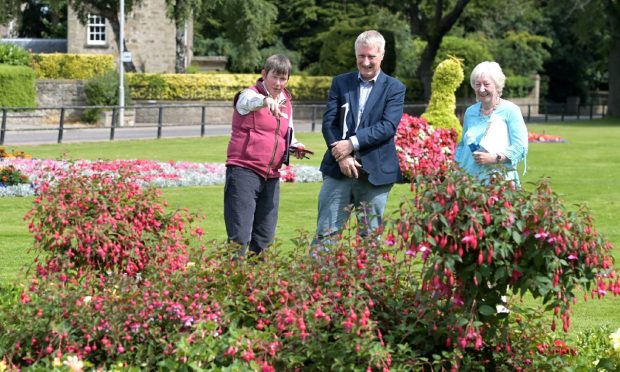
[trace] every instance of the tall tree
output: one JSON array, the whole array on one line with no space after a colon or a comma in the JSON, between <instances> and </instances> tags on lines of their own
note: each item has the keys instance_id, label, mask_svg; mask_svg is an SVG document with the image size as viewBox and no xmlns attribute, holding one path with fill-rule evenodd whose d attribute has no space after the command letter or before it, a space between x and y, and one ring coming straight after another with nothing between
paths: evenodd
<instances>
[{"instance_id":1,"label":"tall tree","mask_svg":"<svg viewBox=\"0 0 620 372\"><path fill-rule=\"evenodd\" d=\"M198 14L204 1L200 0L166 0L167 16L174 21L176 30L175 37L176 50L175 71L178 73L185 73L185 63L187 55L187 50L186 35L188 22L192 20L192 14Z\"/></svg>"},{"instance_id":2,"label":"tall tree","mask_svg":"<svg viewBox=\"0 0 620 372\"><path fill-rule=\"evenodd\" d=\"M560 0L552 0L550 3L551 9L562 13L564 22L574 20L570 25L577 38L577 42L583 46L587 46L597 42L602 46L607 57L608 103L608 116L620 116L620 62L620 15L620 0L572 0L568 1Z\"/></svg>"},{"instance_id":3,"label":"tall tree","mask_svg":"<svg viewBox=\"0 0 620 372\"><path fill-rule=\"evenodd\" d=\"M277 7L266 0L226 0L209 10L203 9L204 15L199 21L197 30L203 38L200 42L209 46L201 46L201 52L205 55L211 55L212 49L217 48L222 53L229 57L229 70L236 72L254 72L259 71L262 63L261 47L274 45L277 40L274 26L278 11Z\"/></svg>"},{"instance_id":4,"label":"tall tree","mask_svg":"<svg viewBox=\"0 0 620 372\"><path fill-rule=\"evenodd\" d=\"M432 67L443 38L451 29L457 21L470 0L458 0L454 1L446 0L410 0L409 2L403 3L404 7L404 11L407 16L410 23L412 35L417 35L427 43L422 53L420 63L416 71L416 76L422 81L424 88L424 95L426 100L430 100L431 90L431 85L433 72Z\"/></svg>"},{"instance_id":5,"label":"tall tree","mask_svg":"<svg viewBox=\"0 0 620 372\"><path fill-rule=\"evenodd\" d=\"M67 9L66 3L57 11L49 6L45 0L22 0L19 30L19 37L28 38L66 38L67 34L67 23L66 19Z\"/></svg>"},{"instance_id":6,"label":"tall tree","mask_svg":"<svg viewBox=\"0 0 620 372\"><path fill-rule=\"evenodd\" d=\"M2 0L0 3L0 25L5 25L17 18L21 11L20 6L21 8L22 0Z\"/></svg>"},{"instance_id":7,"label":"tall tree","mask_svg":"<svg viewBox=\"0 0 620 372\"><path fill-rule=\"evenodd\" d=\"M120 40L120 22L119 18L120 4L119 0L49 0L50 4L56 8L62 3L67 3L75 12L79 20L83 25L87 24L89 14L96 14L106 18L110 25L117 41L119 42L119 53L123 51L127 51L126 40ZM125 14L130 13L136 7L141 5L144 0L125 0L124 7ZM135 65L131 61L124 64L126 71L136 71Z\"/></svg>"}]
</instances>

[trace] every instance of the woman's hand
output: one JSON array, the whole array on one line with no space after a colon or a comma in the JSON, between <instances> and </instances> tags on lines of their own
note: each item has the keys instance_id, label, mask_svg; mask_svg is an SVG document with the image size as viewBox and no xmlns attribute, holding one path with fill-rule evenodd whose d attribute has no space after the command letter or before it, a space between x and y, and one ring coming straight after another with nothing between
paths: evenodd
<instances>
[{"instance_id":1,"label":"woman's hand","mask_svg":"<svg viewBox=\"0 0 620 372\"><path fill-rule=\"evenodd\" d=\"M472 154L476 164L481 165L497 164L501 162L497 161L498 154L477 151ZM503 161L504 158L501 154L500 156Z\"/></svg>"}]
</instances>

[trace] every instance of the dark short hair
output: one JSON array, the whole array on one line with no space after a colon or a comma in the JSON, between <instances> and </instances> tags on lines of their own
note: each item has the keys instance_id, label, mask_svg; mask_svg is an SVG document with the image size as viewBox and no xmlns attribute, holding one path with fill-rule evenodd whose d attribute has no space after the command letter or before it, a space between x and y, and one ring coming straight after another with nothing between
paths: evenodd
<instances>
[{"instance_id":1,"label":"dark short hair","mask_svg":"<svg viewBox=\"0 0 620 372\"><path fill-rule=\"evenodd\" d=\"M285 56L280 54L276 54L267 58L263 67L266 72L272 71L277 74L284 74L289 76L291 71L291 63L289 59Z\"/></svg>"}]
</instances>

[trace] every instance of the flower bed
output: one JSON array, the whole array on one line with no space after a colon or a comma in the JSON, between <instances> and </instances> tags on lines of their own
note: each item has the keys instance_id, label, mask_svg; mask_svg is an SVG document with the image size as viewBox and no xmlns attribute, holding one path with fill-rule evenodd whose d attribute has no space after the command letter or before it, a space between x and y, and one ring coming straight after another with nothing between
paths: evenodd
<instances>
[{"instance_id":1,"label":"flower bed","mask_svg":"<svg viewBox=\"0 0 620 372\"><path fill-rule=\"evenodd\" d=\"M541 134L533 132L528 132L528 141L531 143L557 143L566 142L566 140L558 136L554 136L545 134Z\"/></svg>"},{"instance_id":2,"label":"flower bed","mask_svg":"<svg viewBox=\"0 0 620 372\"><path fill-rule=\"evenodd\" d=\"M169 187L203 186L223 184L225 180L225 165L212 163L171 162L164 162L145 160L131 160L99 161L81 160L73 162L39 159L14 158L3 159L1 164L7 167L13 167L28 177L31 185L19 185L0 187L0 196L30 196L34 194L38 185L56 171L68 169L72 165L78 169L84 174L96 174L115 173L122 169L129 168L135 173L138 182L142 185L146 184L162 188ZM319 182L321 178L321 173L316 167L306 166L287 166L282 169L282 182Z\"/></svg>"},{"instance_id":3,"label":"flower bed","mask_svg":"<svg viewBox=\"0 0 620 372\"><path fill-rule=\"evenodd\" d=\"M620 282L612 268L611 245L597 232L587 210L568 211L544 181L531 191L515 189L509 181L496 180L488 186L457 169L448 169L441 177L417 175L412 196L393 217L386 218L384 229L363 238L352 224L315 255L309 255L311 235L294 239L295 248L289 251L269 250L259 258L231 259L238 247L203 239L204 232L193 223L197 217L183 210L168 213L157 189L141 187L131 169L87 174L81 168L69 166L42 183L27 218L36 257L29 283L0 288L0 370L52 370L63 365L102 370L301 370L579 370L573 366L594 366L616 371L620 361L612 347L620 337L604 329L583 343L568 345L551 333L557 320L568 330L571 307L580 295L598 297L607 293L620 294ZM539 297L543 306L537 313L521 305L519 296ZM511 310L507 313L496 309L502 302ZM544 310L554 314L541 319ZM586 354L583 345L593 345Z\"/></svg>"}]
</instances>

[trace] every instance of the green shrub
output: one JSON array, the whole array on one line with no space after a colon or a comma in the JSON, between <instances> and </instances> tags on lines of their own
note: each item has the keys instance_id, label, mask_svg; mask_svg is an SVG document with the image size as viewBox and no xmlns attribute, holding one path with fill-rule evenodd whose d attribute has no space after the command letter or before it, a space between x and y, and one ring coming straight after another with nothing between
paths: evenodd
<instances>
[{"instance_id":1,"label":"green shrub","mask_svg":"<svg viewBox=\"0 0 620 372\"><path fill-rule=\"evenodd\" d=\"M519 75L528 76L544 70L544 64L551 56L549 50L552 44L552 39L544 36L530 34L529 32L518 32L510 31L505 34L503 38L494 40L490 44L491 51L496 61L500 64L506 75Z\"/></svg>"},{"instance_id":2,"label":"green shrub","mask_svg":"<svg viewBox=\"0 0 620 372\"><path fill-rule=\"evenodd\" d=\"M227 74L210 73L206 74L126 74L132 93L132 98L139 99L184 100L219 100L230 101L236 93L250 86L255 84L260 75L254 74ZM325 101L331 82L331 77L312 77L295 75L290 77L287 89L292 93L294 101Z\"/></svg>"},{"instance_id":3,"label":"green shrub","mask_svg":"<svg viewBox=\"0 0 620 372\"><path fill-rule=\"evenodd\" d=\"M110 55L69 54L61 53L53 54L33 54L31 58L30 64L35 71L37 79L89 79L102 74L109 70L114 69L114 57Z\"/></svg>"},{"instance_id":4,"label":"green shrub","mask_svg":"<svg viewBox=\"0 0 620 372\"><path fill-rule=\"evenodd\" d=\"M0 107L36 107L36 95L35 74L31 68L23 66L0 65Z\"/></svg>"},{"instance_id":5,"label":"green shrub","mask_svg":"<svg viewBox=\"0 0 620 372\"><path fill-rule=\"evenodd\" d=\"M29 53L23 48L19 46L4 43L0 43L0 64L4 64L18 66L28 66L29 62Z\"/></svg>"},{"instance_id":6,"label":"green shrub","mask_svg":"<svg viewBox=\"0 0 620 372\"><path fill-rule=\"evenodd\" d=\"M434 62L435 69L441 61L453 57L459 59L462 63L465 78L459 87L457 91L458 96L470 97L473 93L469 81L469 77L474 67L481 62L494 60L489 50L486 41L480 41L476 39L468 38L463 38L452 36L446 36L443 39Z\"/></svg>"},{"instance_id":7,"label":"green shrub","mask_svg":"<svg viewBox=\"0 0 620 372\"><path fill-rule=\"evenodd\" d=\"M109 70L103 74L96 76L85 83L84 90L86 97L87 106L114 106L119 104L119 73L113 70ZM84 119L90 123L96 122L101 117L102 108L89 108L84 111ZM125 105L131 105L131 98L129 84L125 80Z\"/></svg>"},{"instance_id":8,"label":"green shrub","mask_svg":"<svg viewBox=\"0 0 620 372\"><path fill-rule=\"evenodd\" d=\"M455 91L460 85L464 78L462 65L460 61L453 58L449 58L440 63L435 70L432 81L432 92L428 107L425 112L421 116L430 124L436 128L452 129L456 131L459 138L462 131L462 127L459 120L455 115L456 105L456 100Z\"/></svg>"},{"instance_id":9,"label":"green shrub","mask_svg":"<svg viewBox=\"0 0 620 372\"><path fill-rule=\"evenodd\" d=\"M502 96L508 98L512 98L527 97L531 92L535 84L534 80L530 77L512 75L514 76L507 76L505 86L503 90Z\"/></svg>"}]
</instances>

